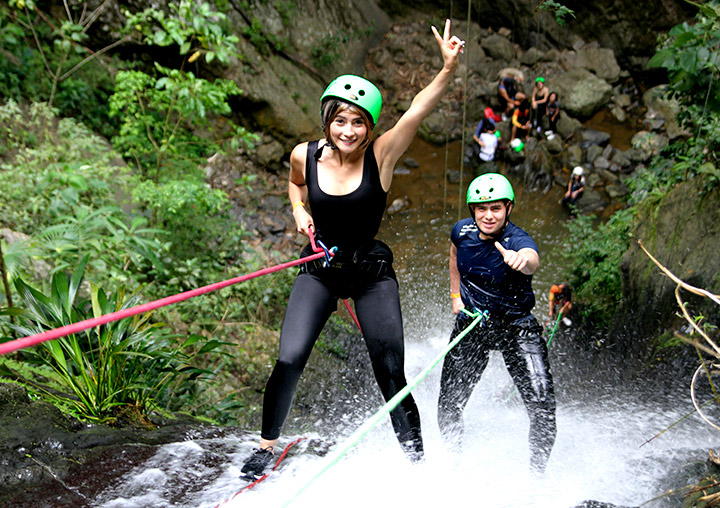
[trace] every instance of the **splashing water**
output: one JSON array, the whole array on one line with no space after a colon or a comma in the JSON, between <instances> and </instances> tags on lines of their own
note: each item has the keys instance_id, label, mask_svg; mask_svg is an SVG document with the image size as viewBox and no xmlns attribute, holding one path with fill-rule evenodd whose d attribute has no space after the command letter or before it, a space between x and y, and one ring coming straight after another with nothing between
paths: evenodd
<instances>
[{"instance_id":1,"label":"splashing water","mask_svg":"<svg viewBox=\"0 0 720 508\"><path fill-rule=\"evenodd\" d=\"M465 411L465 440L460 448L449 448L440 435L435 416L441 368L437 368L412 391L421 414L426 455L424 462L412 465L402 453L387 418L325 473L314 479L327 462L327 448L341 442L363 423L347 401L332 423L326 417L320 427L292 450L277 472L253 488L232 497L247 484L239 478L243 463L257 444L257 433L216 439L190 440L161 447L153 459L133 470L99 496L92 505L107 508L222 507L365 507L448 505L491 507L570 508L589 498L622 506L679 507L678 497L659 497L667 488L683 486L682 476L707 456L707 449L716 444L716 432L694 415L653 439L660 432L693 411L688 392L661 393L660 403L651 382L625 379L606 364L594 370L592 362L582 361L571 331L561 331L549 351L557 398L557 439L545 474L541 479L529 474L528 417L501 359L495 352ZM443 215L443 203L436 201L443 182L437 158L432 172L423 171L423 149L414 144L409 153L421 161L421 171L396 178L392 192L420 198L413 212L386 219L381 232L395 252L406 330L406 374L411 381L448 343L453 317L449 309L447 259L450 229L456 218L457 207ZM518 204L512 219L531 234L541 247L541 268L534 278L537 302L535 313L540 321L547 312L547 290L561 271L566 213L557 207L558 188L543 197L517 188ZM376 386L366 386L370 400L380 401ZM283 447L300 436L283 435L278 447ZM458 187L448 189L448 202L457 199Z\"/></svg>"},{"instance_id":2,"label":"splashing water","mask_svg":"<svg viewBox=\"0 0 720 508\"><path fill-rule=\"evenodd\" d=\"M435 410L439 381L437 368L413 392L421 412L427 458L421 464L411 464L402 453L387 420L371 431L357 446L312 483L329 458L318 454L312 443L340 440L363 422L343 423L336 429L326 428L324 434L311 434L291 451L277 472L257 486L230 498L247 483L239 479L241 466L256 444L257 435L241 435L220 439L189 441L163 446L152 460L126 475L122 481L99 497L97 506L104 508L189 507L213 508L225 500L224 507L332 507L339 505L350 507L391 506L407 503L418 506L459 502L492 507L572 507L589 498L634 507L658 496L667 488L667 474L682 469L702 458L702 450L713 446L716 435L694 416L644 445L646 441L683 415L679 412L623 400L623 392L607 393L599 386L580 401L558 400L558 435L545 476L537 479L528 471L527 415L517 396L512 396L512 384L499 355L495 353L465 412L465 441L460 449L448 448L439 434ZM446 333L434 333L429 340L409 346L407 371L410 377L420 371L446 343ZM678 506L663 497L646 506ZM298 436L284 436L279 445L284 446ZM678 400L677 407L689 407L689 402ZM312 482L299 496L294 495Z\"/></svg>"}]
</instances>

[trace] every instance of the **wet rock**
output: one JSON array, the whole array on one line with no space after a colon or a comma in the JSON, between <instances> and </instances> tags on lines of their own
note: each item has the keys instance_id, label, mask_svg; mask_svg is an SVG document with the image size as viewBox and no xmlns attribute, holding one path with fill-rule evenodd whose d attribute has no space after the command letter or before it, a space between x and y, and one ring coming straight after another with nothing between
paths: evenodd
<instances>
[{"instance_id":1,"label":"wet rock","mask_svg":"<svg viewBox=\"0 0 720 508\"><path fill-rule=\"evenodd\" d=\"M523 53L520 59L520 63L529 67L533 66L536 63L542 59L545 53L542 51L534 47L532 47Z\"/></svg>"},{"instance_id":2,"label":"wet rock","mask_svg":"<svg viewBox=\"0 0 720 508\"><path fill-rule=\"evenodd\" d=\"M586 175L586 180L589 187L594 188L600 187L604 185L604 181L603 180L598 172L591 172Z\"/></svg>"},{"instance_id":3,"label":"wet rock","mask_svg":"<svg viewBox=\"0 0 720 508\"><path fill-rule=\"evenodd\" d=\"M276 140L271 140L270 142L262 144L256 148L256 150L249 152L250 158L261 167L266 167L278 162L285 156L285 148Z\"/></svg>"},{"instance_id":4,"label":"wet rock","mask_svg":"<svg viewBox=\"0 0 720 508\"><path fill-rule=\"evenodd\" d=\"M393 174L398 175L407 175L411 174L411 171L407 168L403 166L398 166L394 169Z\"/></svg>"},{"instance_id":5,"label":"wet rock","mask_svg":"<svg viewBox=\"0 0 720 508\"><path fill-rule=\"evenodd\" d=\"M620 76L620 69L612 49L604 48L597 48L583 47L577 54L575 61L575 65L590 71L600 78L611 84L617 82Z\"/></svg>"},{"instance_id":6,"label":"wet rock","mask_svg":"<svg viewBox=\"0 0 720 508\"><path fill-rule=\"evenodd\" d=\"M643 123L648 130L655 131L659 131L664 128L665 122L665 117L656 111L651 109L649 109L646 114L644 120L643 118Z\"/></svg>"},{"instance_id":7,"label":"wet rock","mask_svg":"<svg viewBox=\"0 0 720 508\"><path fill-rule=\"evenodd\" d=\"M593 165L596 159L602 156L603 148L596 145L592 145L587 148L585 157L585 161L589 164Z\"/></svg>"},{"instance_id":8,"label":"wet rock","mask_svg":"<svg viewBox=\"0 0 720 508\"><path fill-rule=\"evenodd\" d=\"M570 165L575 166L579 164L583 161L583 153L582 149L579 144L574 144L567 147L566 154L567 152L568 161Z\"/></svg>"},{"instance_id":9,"label":"wet rock","mask_svg":"<svg viewBox=\"0 0 720 508\"><path fill-rule=\"evenodd\" d=\"M578 130L582 128L582 125L580 121L576 119L569 116L561 111L558 121L557 125L557 129L558 133L565 139L569 138L575 134Z\"/></svg>"},{"instance_id":10,"label":"wet rock","mask_svg":"<svg viewBox=\"0 0 720 508\"><path fill-rule=\"evenodd\" d=\"M625 93L620 93L613 98L614 103L619 107L624 109L630 106L632 102L632 98L629 94Z\"/></svg>"},{"instance_id":11,"label":"wet rock","mask_svg":"<svg viewBox=\"0 0 720 508\"><path fill-rule=\"evenodd\" d=\"M627 120L627 115L623 109L617 105L613 105L610 110L612 115L620 122L625 122L626 118Z\"/></svg>"},{"instance_id":12,"label":"wet rock","mask_svg":"<svg viewBox=\"0 0 720 508\"><path fill-rule=\"evenodd\" d=\"M594 146L598 146L605 147L609 143L611 135L608 133L603 131L592 129L584 129L581 134L581 142L585 147Z\"/></svg>"},{"instance_id":13,"label":"wet rock","mask_svg":"<svg viewBox=\"0 0 720 508\"><path fill-rule=\"evenodd\" d=\"M601 155L601 156L597 157L593 162L593 166L597 169L600 169L605 170L610 168L610 161Z\"/></svg>"},{"instance_id":14,"label":"wet rock","mask_svg":"<svg viewBox=\"0 0 720 508\"><path fill-rule=\"evenodd\" d=\"M456 184L460 182L460 171L458 170L448 170L446 173L446 178L448 182L449 183Z\"/></svg>"},{"instance_id":15,"label":"wet rock","mask_svg":"<svg viewBox=\"0 0 720 508\"><path fill-rule=\"evenodd\" d=\"M631 163L638 163L643 162L648 160L648 154L639 148L633 147L624 152L625 156L626 156L630 159Z\"/></svg>"},{"instance_id":16,"label":"wet rock","mask_svg":"<svg viewBox=\"0 0 720 508\"><path fill-rule=\"evenodd\" d=\"M383 68L389 68L393 63L392 56L390 52L387 47L374 48L374 49L370 51L370 59L373 64L378 67Z\"/></svg>"},{"instance_id":17,"label":"wet rock","mask_svg":"<svg viewBox=\"0 0 720 508\"><path fill-rule=\"evenodd\" d=\"M613 88L606 82L585 69L573 68L550 79L548 85L551 89L557 91L563 108L572 116L585 118L589 117L609 102Z\"/></svg>"},{"instance_id":18,"label":"wet rock","mask_svg":"<svg viewBox=\"0 0 720 508\"><path fill-rule=\"evenodd\" d=\"M445 143L447 136L447 127L450 121L442 111L434 110L422 123L418 131L419 136L426 141L439 145Z\"/></svg>"},{"instance_id":19,"label":"wet rock","mask_svg":"<svg viewBox=\"0 0 720 508\"><path fill-rule=\"evenodd\" d=\"M586 188L581 199L577 202L577 206L580 211L584 213L588 213L603 210L607 206L607 202L602 198L601 194L592 188Z\"/></svg>"},{"instance_id":20,"label":"wet rock","mask_svg":"<svg viewBox=\"0 0 720 508\"><path fill-rule=\"evenodd\" d=\"M387 209L387 213L391 215L407 209L410 207L410 203L408 197L404 196L405 197L393 199L393 201Z\"/></svg>"},{"instance_id":21,"label":"wet rock","mask_svg":"<svg viewBox=\"0 0 720 508\"><path fill-rule=\"evenodd\" d=\"M586 500L573 508L629 508L631 507L615 505L610 503L592 500Z\"/></svg>"},{"instance_id":22,"label":"wet rock","mask_svg":"<svg viewBox=\"0 0 720 508\"><path fill-rule=\"evenodd\" d=\"M627 195L630 193L630 189L626 186L621 184L612 184L607 186L606 187L606 191L608 195L611 199L618 199Z\"/></svg>"},{"instance_id":23,"label":"wet rock","mask_svg":"<svg viewBox=\"0 0 720 508\"><path fill-rule=\"evenodd\" d=\"M2 382L0 385L0 406L5 406L21 404L30 404L30 399L26 389L22 386L15 383L8 383Z\"/></svg>"},{"instance_id":24,"label":"wet rock","mask_svg":"<svg viewBox=\"0 0 720 508\"><path fill-rule=\"evenodd\" d=\"M631 158L627 155L627 151L623 152L619 150L615 150L615 151L612 157L612 162L616 164L622 168L628 168L631 164Z\"/></svg>"},{"instance_id":25,"label":"wet rock","mask_svg":"<svg viewBox=\"0 0 720 508\"><path fill-rule=\"evenodd\" d=\"M601 156L607 159L611 159L614 151L614 149L612 145L608 144L604 149Z\"/></svg>"},{"instance_id":26,"label":"wet rock","mask_svg":"<svg viewBox=\"0 0 720 508\"><path fill-rule=\"evenodd\" d=\"M608 169L601 169L596 167L595 169L596 169L598 173L605 181L615 183L619 181L619 176L610 170Z\"/></svg>"},{"instance_id":27,"label":"wet rock","mask_svg":"<svg viewBox=\"0 0 720 508\"><path fill-rule=\"evenodd\" d=\"M667 99L665 96L668 90L667 85L660 85L647 90L643 95L643 104L653 113L656 118L663 118L668 137L672 141L680 137L685 137L691 135L688 131L681 128L677 120L677 115L680 108L679 103L673 99Z\"/></svg>"},{"instance_id":28,"label":"wet rock","mask_svg":"<svg viewBox=\"0 0 720 508\"><path fill-rule=\"evenodd\" d=\"M0 506L11 507L55 508L62 506L85 507L90 505L89 501L124 474L156 453L157 447L163 444L191 439L217 437L228 434L230 429L204 425L188 417L158 421L158 428L147 430L129 427L117 428L100 425L87 425L64 415L55 407L47 403L30 401L24 388L16 383L0 383L0 486Z\"/></svg>"},{"instance_id":29,"label":"wet rock","mask_svg":"<svg viewBox=\"0 0 720 508\"><path fill-rule=\"evenodd\" d=\"M501 60L507 62L513 61L513 45L507 38L499 34L493 34L481 40L481 46L488 56L495 60Z\"/></svg>"},{"instance_id":30,"label":"wet rock","mask_svg":"<svg viewBox=\"0 0 720 508\"><path fill-rule=\"evenodd\" d=\"M558 154L562 152L563 148L562 139L556 135L551 136L553 137L548 137L545 142L548 152L552 154Z\"/></svg>"},{"instance_id":31,"label":"wet rock","mask_svg":"<svg viewBox=\"0 0 720 508\"><path fill-rule=\"evenodd\" d=\"M262 201L262 207L267 210L275 212L282 210L286 207L287 201L276 195L270 195L265 197Z\"/></svg>"},{"instance_id":32,"label":"wet rock","mask_svg":"<svg viewBox=\"0 0 720 508\"><path fill-rule=\"evenodd\" d=\"M415 160L412 158L407 158L403 160L403 164L409 168L419 168L419 163Z\"/></svg>"},{"instance_id":33,"label":"wet rock","mask_svg":"<svg viewBox=\"0 0 720 508\"><path fill-rule=\"evenodd\" d=\"M642 151L645 155L644 160L647 160L650 156L658 154L668 143L668 138L662 134L645 131L640 131L633 136L631 142L634 147Z\"/></svg>"}]
</instances>

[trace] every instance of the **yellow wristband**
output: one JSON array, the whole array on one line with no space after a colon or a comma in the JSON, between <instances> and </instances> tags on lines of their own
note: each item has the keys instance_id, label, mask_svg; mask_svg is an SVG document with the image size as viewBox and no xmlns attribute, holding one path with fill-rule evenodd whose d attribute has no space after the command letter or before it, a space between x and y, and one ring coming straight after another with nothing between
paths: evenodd
<instances>
[{"instance_id":1,"label":"yellow wristband","mask_svg":"<svg viewBox=\"0 0 720 508\"><path fill-rule=\"evenodd\" d=\"M456 298L460 298L461 296L461 294L459 293L451 293L450 295L452 299Z\"/></svg>"},{"instance_id":2,"label":"yellow wristband","mask_svg":"<svg viewBox=\"0 0 720 508\"><path fill-rule=\"evenodd\" d=\"M303 206L305 206L303 201L297 201L293 203L292 207L293 211L299 206L305 207Z\"/></svg>"}]
</instances>

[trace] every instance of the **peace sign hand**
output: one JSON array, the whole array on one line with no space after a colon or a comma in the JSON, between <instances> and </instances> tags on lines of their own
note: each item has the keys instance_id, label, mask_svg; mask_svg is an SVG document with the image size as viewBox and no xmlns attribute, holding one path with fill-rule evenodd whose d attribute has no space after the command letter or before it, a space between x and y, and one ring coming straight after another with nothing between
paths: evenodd
<instances>
[{"instance_id":1,"label":"peace sign hand","mask_svg":"<svg viewBox=\"0 0 720 508\"><path fill-rule=\"evenodd\" d=\"M449 19L447 19L445 25L443 36L441 37L437 29L433 25L431 29L440 47L444 63L444 67L454 70L457 67L459 54L463 52L465 42L456 36L450 36L450 27L451 23Z\"/></svg>"}]
</instances>

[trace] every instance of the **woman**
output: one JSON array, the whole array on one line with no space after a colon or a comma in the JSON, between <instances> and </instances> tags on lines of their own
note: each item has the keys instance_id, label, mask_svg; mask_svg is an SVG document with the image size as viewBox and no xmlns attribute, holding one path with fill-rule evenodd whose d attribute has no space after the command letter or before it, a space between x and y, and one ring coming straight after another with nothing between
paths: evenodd
<instances>
[{"instance_id":1,"label":"woman","mask_svg":"<svg viewBox=\"0 0 720 508\"><path fill-rule=\"evenodd\" d=\"M338 298L353 298L375 376L385 400L389 400L405 386L403 331L397 281L392 266L392 253L384 243L375 240L384 211L395 164L408 147L422 122L437 104L447 88L456 69L464 42L450 34L450 21L446 20L443 37L433 26L432 31L442 53L443 67L430 84L416 95L409 108L393 127L373 142L370 135L378 119L381 106L381 94L371 82L357 76L340 76L328 86L321 99L321 111L325 139L296 145L291 154L288 192L298 232L307 236L314 235L328 247L339 248L329 266L305 265L296 279L290 296L281 334L279 356L265 389L261 438L258 448L241 470L250 481L261 475L271 460L282 427L289 413L295 388L314 344L330 314L335 310ZM423 454L419 414L412 396L408 395L391 414L392 424L402 447L411 459L419 460ZM304 207L307 198L312 214Z\"/></svg>"},{"instance_id":2,"label":"woman","mask_svg":"<svg viewBox=\"0 0 720 508\"><path fill-rule=\"evenodd\" d=\"M542 120L546 113L546 108L548 99L549 91L545 85L545 79L542 77L537 77L533 89L531 100L534 117L534 121L533 125L539 134L542 129Z\"/></svg>"}]
</instances>

